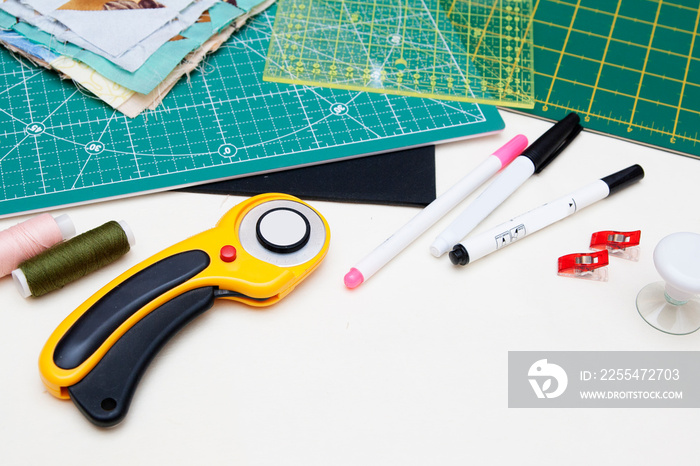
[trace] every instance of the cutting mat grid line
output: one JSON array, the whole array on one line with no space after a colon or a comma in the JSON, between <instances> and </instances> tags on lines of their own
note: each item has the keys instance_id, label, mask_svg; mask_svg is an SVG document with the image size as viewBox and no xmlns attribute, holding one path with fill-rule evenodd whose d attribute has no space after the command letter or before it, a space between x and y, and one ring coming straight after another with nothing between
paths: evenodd
<instances>
[{"instance_id":1,"label":"cutting mat grid line","mask_svg":"<svg viewBox=\"0 0 700 466\"><path fill-rule=\"evenodd\" d=\"M700 44L697 37L700 20L700 2L696 0L675 0L671 2L648 0L581 0L577 2L561 0L540 0L534 5L535 107L530 113L552 119L559 119L570 111L580 112L586 128L700 158Z\"/></svg>"},{"instance_id":2,"label":"cutting mat grid line","mask_svg":"<svg viewBox=\"0 0 700 466\"><path fill-rule=\"evenodd\" d=\"M162 108L131 120L95 99L82 95L71 82L63 81L51 72L37 72L32 66L22 65L3 48L0 56L0 216L108 197L115 197L296 166L461 138L502 129L504 123L494 108L481 109L478 105L430 100L264 82L260 81L274 16L274 7L260 15L209 58L189 79L179 82L165 100Z\"/></svg>"}]
</instances>

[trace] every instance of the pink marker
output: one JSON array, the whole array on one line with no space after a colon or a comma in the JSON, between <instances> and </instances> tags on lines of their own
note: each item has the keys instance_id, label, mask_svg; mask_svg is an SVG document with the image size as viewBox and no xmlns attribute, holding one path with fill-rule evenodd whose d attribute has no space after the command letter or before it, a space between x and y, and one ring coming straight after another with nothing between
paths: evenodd
<instances>
[{"instance_id":1,"label":"pink marker","mask_svg":"<svg viewBox=\"0 0 700 466\"><path fill-rule=\"evenodd\" d=\"M344 276L344 283L349 288L355 288L371 277L406 247L487 180L512 161L527 147L528 141L524 135L517 135L502 147L492 154L471 172L441 196L436 199L399 230L358 263Z\"/></svg>"}]
</instances>

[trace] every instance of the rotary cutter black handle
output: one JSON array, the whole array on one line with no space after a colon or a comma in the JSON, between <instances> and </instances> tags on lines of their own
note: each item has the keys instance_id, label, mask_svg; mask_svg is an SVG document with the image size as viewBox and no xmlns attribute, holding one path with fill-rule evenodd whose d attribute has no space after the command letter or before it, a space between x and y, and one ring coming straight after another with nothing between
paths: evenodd
<instances>
[{"instance_id":1,"label":"rotary cutter black handle","mask_svg":"<svg viewBox=\"0 0 700 466\"><path fill-rule=\"evenodd\" d=\"M214 287L203 287L182 294L153 310L124 333L85 377L75 384L67 388L71 398L83 413L94 423L100 426L113 426L124 418L139 380L154 356L166 342L192 319L212 306L216 296ZM180 285L204 270L210 263L210 256L202 250L191 250L172 255L150 265L128 278L111 290L84 312L59 341L53 354L54 364L63 369L75 368L83 363L128 319L147 304L166 292Z\"/></svg>"},{"instance_id":2,"label":"rotary cutter black handle","mask_svg":"<svg viewBox=\"0 0 700 466\"><path fill-rule=\"evenodd\" d=\"M95 367L79 382L68 388L70 397L83 414L96 425L103 427L113 426L120 422L126 415L138 382L153 358L169 339L196 317L211 307L214 303L216 287L205 287L188 291L169 301L152 311L124 334L110 349Z\"/></svg>"},{"instance_id":3,"label":"rotary cutter black handle","mask_svg":"<svg viewBox=\"0 0 700 466\"><path fill-rule=\"evenodd\" d=\"M63 336L56 346L53 358L56 365L63 369L71 369L77 367L88 359L124 322L145 305L164 293L182 284L206 268L210 263L209 255L202 250L191 250L167 257L145 268L118 285L88 309Z\"/></svg>"}]
</instances>

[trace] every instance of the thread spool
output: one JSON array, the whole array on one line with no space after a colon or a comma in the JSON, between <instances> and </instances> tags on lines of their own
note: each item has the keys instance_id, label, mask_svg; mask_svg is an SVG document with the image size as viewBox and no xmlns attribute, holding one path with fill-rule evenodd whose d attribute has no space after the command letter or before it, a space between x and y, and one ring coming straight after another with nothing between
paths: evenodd
<instances>
[{"instance_id":1,"label":"thread spool","mask_svg":"<svg viewBox=\"0 0 700 466\"><path fill-rule=\"evenodd\" d=\"M113 262L128 252L135 243L135 239L131 230L124 221L110 221L101 226L52 247L40 254L21 263L17 269L12 272L13 279L21 295L26 298L30 296L38 297L60 288L80 278Z\"/></svg>"},{"instance_id":2,"label":"thread spool","mask_svg":"<svg viewBox=\"0 0 700 466\"><path fill-rule=\"evenodd\" d=\"M53 246L74 236L76 232L74 224L68 215L60 215L55 218L49 214L45 213L29 219L0 232L0 278L10 274L19 264L28 259L34 257Z\"/></svg>"}]
</instances>

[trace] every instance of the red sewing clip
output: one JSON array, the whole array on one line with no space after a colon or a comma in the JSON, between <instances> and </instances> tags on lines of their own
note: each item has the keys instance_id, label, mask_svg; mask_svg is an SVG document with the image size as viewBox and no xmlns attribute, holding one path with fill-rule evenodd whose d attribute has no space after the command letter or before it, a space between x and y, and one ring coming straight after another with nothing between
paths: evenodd
<instances>
[{"instance_id":1,"label":"red sewing clip","mask_svg":"<svg viewBox=\"0 0 700 466\"><path fill-rule=\"evenodd\" d=\"M615 257L635 261L639 261L640 247L639 249L641 230L628 232L608 231L601 231L592 234L590 248L598 250L606 250Z\"/></svg>"},{"instance_id":2,"label":"red sewing clip","mask_svg":"<svg viewBox=\"0 0 700 466\"><path fill-rule=\"evenodd\" d=\"M598 281L608 281L607 266L609 262L608 250L603 250L589 253L575 253L559 257L558 262L558 275L575 278L579 278Z\"/></svg>"}]
</instances>

